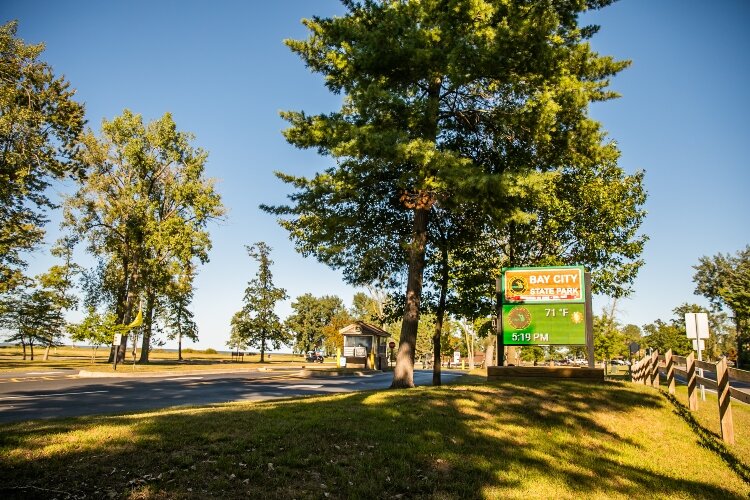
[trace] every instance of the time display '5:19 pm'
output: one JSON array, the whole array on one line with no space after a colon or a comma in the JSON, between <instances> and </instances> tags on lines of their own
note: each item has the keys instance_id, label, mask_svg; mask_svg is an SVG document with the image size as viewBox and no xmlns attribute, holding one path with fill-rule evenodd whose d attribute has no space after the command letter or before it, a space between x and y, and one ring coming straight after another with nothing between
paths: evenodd
<instances>
[{"instance_id":1,"label":"time display '5:19 pm'","mask_svg":"<svg viewBox=\"0 0 750 500\"><path fill-rule=\"evenodd\" d=\"M514 333L510 336L513 342L531 342L533 338L534 342L549 342L549 333Z\"/></svg>"}]
</instances>

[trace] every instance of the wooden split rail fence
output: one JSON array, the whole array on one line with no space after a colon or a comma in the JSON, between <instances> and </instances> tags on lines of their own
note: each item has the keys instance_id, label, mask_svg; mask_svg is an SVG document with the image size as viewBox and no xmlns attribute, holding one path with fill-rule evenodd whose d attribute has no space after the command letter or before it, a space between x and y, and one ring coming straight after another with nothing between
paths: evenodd
<instances>
[{"instance_id":1,"label":"wooden split rail fence","mask_svg":"<svg viewBox=\"0 0 750 500\"><path fill-rule=\"evenodd\" d=\"M731 398L750 404L750 393L743 392L731 385L732 381L750 382L750 372L728 367L725 357L716 363L707 362L696 360L694 352L685 357L673 355L671 350L662 356L656 351L633 364L631 368L632 382L659 388L660 384L660 374L664 375L669 394L674 395L676 382L675 377L679 376L685 380L688 390L688 407L692 412L698 409L697 385L701 385L717 391L718 407L721 426L722 439L729 443L734 444L734 432L731 408ZM697 375L699 369L705 370L715 375L715 379Z\"/></svg>"}]
</instances>

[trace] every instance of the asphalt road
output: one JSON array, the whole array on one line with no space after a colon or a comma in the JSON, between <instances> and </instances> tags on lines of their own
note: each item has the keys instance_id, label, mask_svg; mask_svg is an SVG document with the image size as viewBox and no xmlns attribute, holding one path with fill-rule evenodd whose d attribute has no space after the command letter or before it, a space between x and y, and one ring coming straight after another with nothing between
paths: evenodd
<instances>
[{"instance_id":1,"label":"asphalt road","mask_svg":"<svg viewBox=\"0 0 750 500\"><path fill-rule=\"evenodd\" d=\"M121 413L185 405L202 405L238 401L256 401L322 394L384 389L390 386L392 373L375 373L358 376L323 376L301 377L296 369L287 373L271 372L254 372L183 375L175 374L149 378L77 378L75 372L60 371L0 375L0 423L76 416ZM432 371L416 370L414 377L416 385L431 385ZM462 373L443 371L443 382L457 378Z\"/></svg>"}]
</instances>

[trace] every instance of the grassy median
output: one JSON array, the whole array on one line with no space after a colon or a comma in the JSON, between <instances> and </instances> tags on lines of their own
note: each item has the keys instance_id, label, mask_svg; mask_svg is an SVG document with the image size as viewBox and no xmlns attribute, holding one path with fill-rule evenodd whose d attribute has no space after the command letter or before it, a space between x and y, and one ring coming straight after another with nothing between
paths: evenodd
<instances>
[{"instance_id":1,"label":"grassy median","mask_svg":"<svg viewBox=\"0 0 750 500\"><path fill-rule=\"evenodd\" d=\"M271 353L266 355L264 363L260 365L260 354L246 355L241 362L235 359L228 353L214 353L190 349L183 350L183 361L178 361L176 352L155 349L149 353L150 362L146 364L133 363L130 349L124 363L118 364L118 371L143 372L163 371L172 372L200 370L209 370L219 368L256 368L260 366L272 367L276 365L298 365L307 364L303 356L298 355ZM49 359L43 360L45 348L35 348L35 360L30 360L28 347L26 360L22 359L22 349L17 346L0 346L0 372L13 372L67 369L109 372L113 371L111 363L107 363L108 347L98 349L96 358L92 357L92 349L87 347L62 346L50 349ZM330 360L329 366L334 362Z\"/></svg>"},{"instance_id":2,"label":"grassy median","mask_svg":"<svg viewBox=\"0 0 750 500\"><path fill-rule=\"evenodd\" d=\"M659 498L748 498L750 487L716 454L701 446L689 425L676 414L673 405L653 389L617 382L602 384L557 381L487 382L468 376L461 383L440 388L355 393L269 403L241 403L125 415L24 423L0 426L0 470L3 480L0 492L5 498L36 496L58 497L201 498L209 495L225 498L618 498L649 496Z\"/></svg>"}]
</instances>

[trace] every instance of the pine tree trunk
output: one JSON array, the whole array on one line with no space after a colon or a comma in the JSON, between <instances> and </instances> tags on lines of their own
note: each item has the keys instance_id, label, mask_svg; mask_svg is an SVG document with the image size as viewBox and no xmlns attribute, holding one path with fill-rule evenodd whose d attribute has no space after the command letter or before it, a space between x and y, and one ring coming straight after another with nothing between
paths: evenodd
<instances>
[{"instance_id":1,"label":"pine tree trunk","mask_svg":"<svg viewBox=\"0 0 750 500\"><path fill-rule=\"evenodd\" d=\"M33 342L29 342L30 350L30 360L33 361L34 359L34 347Z\"/></svg>"},{"instance_id":2,"label":"pine tree trunk","mask_svg":"<svg viewBox=\"0 0 750 500\"><path fill-rule=\"evenodd\" d=\"M399 345L391 388L407 388L414 387L413 374L420 309L429 216L429 212L434 201L432 192L424 191L420 185L412 201L414 217L412 235L412 240L409 250L409 258L406 301ZM437 138L438 128L438 119L442 81L442 75L433 75L428 88L426 106L422 133L424 139L434 142Z\"/></svg>"},{"instance_id":3,"label":"pine tree trunk","mask_svg":"<svg viewBox=\"0 0 750 500\"><path fill-rule=\"evenodd\" d=\"M22 360L24 360L25 361L27 359L26 344L24 340L22 339L21 341L22 345L23 355Z\"/></svg>"},{"instance_id":4,"label":"pine tree trunk","mask_svg":"<svg viewBox=\"0 0 750 500\"><path fill-rule=\"evenodd\" d=\"M181 338L182 340L181 328L178 332L178 361L183 361L182 355L181 353L182 343Z\"/></svg>"},{"instance_id":5,"label":"pine tree trunk","mask_svg":"<svg viewBox=\"0 0 750 500\"><path fill-rule=\"evenodd\" d=\"M407 388L414 387L413 374L417 331L419 318L427 235L429 207L418 207L414 208L413 239L409 254L409 267L407 285L405 310L402 325L401 334L391 388Z\"/></svg>"},{"instance_id":6,"label":"pine tree trunk","mask_svg":"<svg viewBox=\"0 0 750 500\"><path fill-rule=\"evenodd\" d=\"M43 357L43 361L48 361L51 344L48 344L46 347L44 356Z\"/></svg>"},{"instance_id":7,"label":"pine tree trunk","mask_svg":"<svg viewBox=\"0 0 750 500\"><path fill-rule=\"evenodd\" d=\"M447 291L449 278L448 267L448 259L447 242L444 237L441 242L441 260L440 293L436 316L435 332L433 336L433 376L432 380L433 386L441 386L441 365L440 361L441 351L441 341L446 305Z\"/></svg>"}]
</instances>

